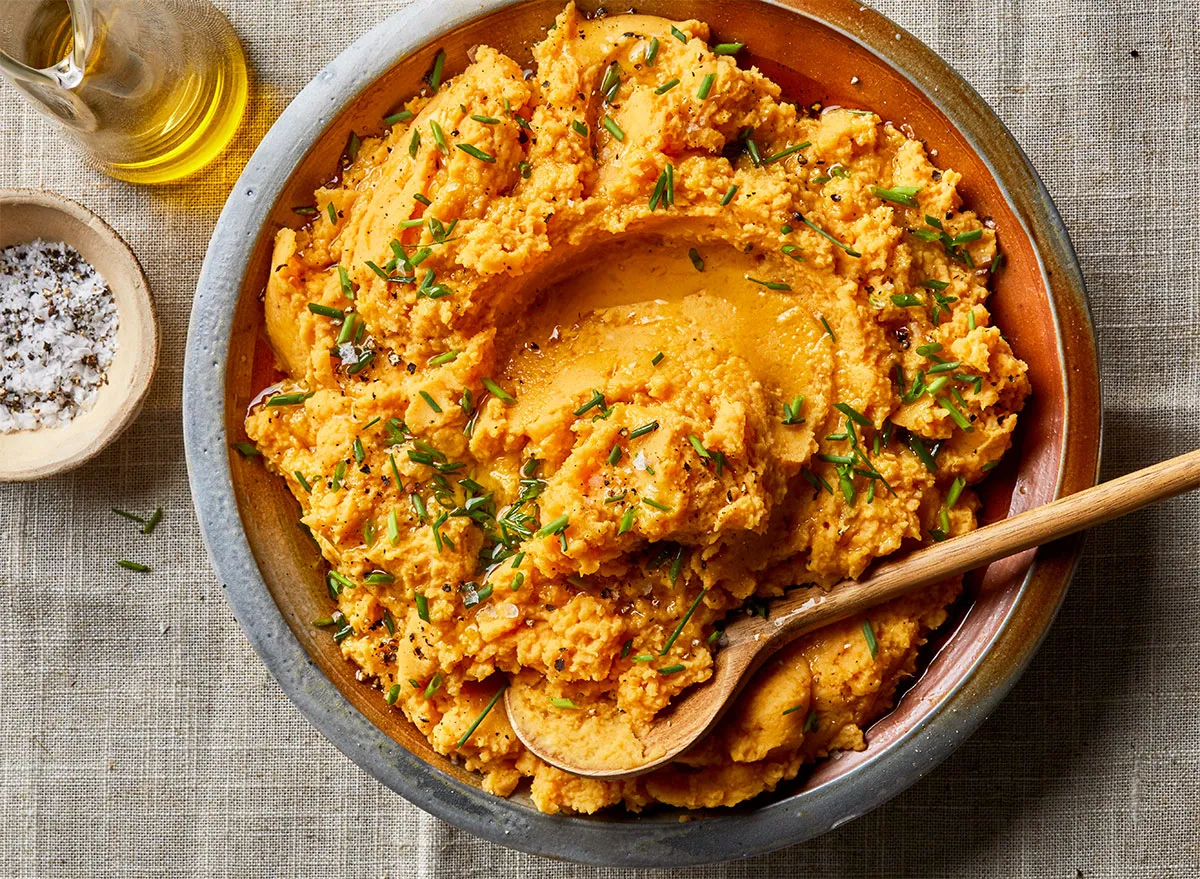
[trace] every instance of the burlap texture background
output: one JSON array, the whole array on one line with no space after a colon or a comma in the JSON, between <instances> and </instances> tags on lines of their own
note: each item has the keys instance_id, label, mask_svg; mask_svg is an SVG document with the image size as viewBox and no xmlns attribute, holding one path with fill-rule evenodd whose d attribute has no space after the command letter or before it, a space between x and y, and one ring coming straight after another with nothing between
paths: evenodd
<instances>
[{"instance_id":1,"label":"burlap texture background","mask_svg":"<svg viewBox=\"0 0 1200 879\"><path fill-rule=\"evenodd\" d=\"M250 122L220 165L181 185L151 190L134 188L85 170L11 88L0 86L0 186L45 187L82 201L108 220L136 250L154 286L163 335L163 360L146 411L123 439L79 472L35 485L0 487L0 877L260 876L610 878L620 872L577 868L495 848L422 814L356 769L293 709L248 646L209 569L188 496L180 423L182 354L196 276L219 208L261 132L307 80L356 36L404 4L404 0L219 0L243 38L258 78ZM994 717L944 766L888 806L806 845L739 865L656 874L696 876L1179 877L1200 875L1200 497L1177 500L1094 532L1068 602L1032 668ZM1200 11L1195 0L877 0L875 5L942 53L998 111L1039 169L1066 220L1086 273L1103 353L1107 428L1104 475L1110 477L1200 445ZM147 539L109 512L111 506L147 510L165 507L163 526ZM112 562L127 555L154 565L152 577L129 575Z\"/></svg>"}]
</instances>

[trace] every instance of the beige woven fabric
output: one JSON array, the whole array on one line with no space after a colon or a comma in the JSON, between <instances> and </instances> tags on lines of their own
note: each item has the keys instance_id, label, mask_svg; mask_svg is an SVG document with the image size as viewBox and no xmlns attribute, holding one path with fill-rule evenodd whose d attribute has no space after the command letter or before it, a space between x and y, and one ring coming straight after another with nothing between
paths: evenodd
<instances>
[{"instance_id":1,"label":"beige woven fabric","mask_svg":"<svg viewBox=\"0 0 1200 879\"><path fill-rule=\"evenodd\" d=\"M154 286L165 354L146 411L131 431L96 461L71 475L24 487L0 486L0 877L258 876L612 878L620 871L579 868L507 852L440 823L388 792L346 760L294 710L248 646L211 574L188 497L180 424L182 354L194 282L219 208L262 128L330 57L405 0L220 0L241 33L259 78L249 125L223 164L182 185L140 190L86 171L9 87L0 87L0 185L46 187L88 204L115 226L137 252ZM689 877L1183 877L1200 875L1200 498L1193 495L1096 531L1060 618L1034 664L1001 709L959 753L911 790L872 814L811 843L743 864L686 871ZM1195 0L878 0L877 6L933 46L970 80L1012 128L1061 208L1087 274L1104 357L1107 432L1104 474L1109 477L1200 445L1200 145L1200 8ZM111 506L147 511L160 504L167 510L161 528L147 539L109 512ZM119 556L154 565L151 576L131 575L113 566Z\"/></svg>"}]
</instances>

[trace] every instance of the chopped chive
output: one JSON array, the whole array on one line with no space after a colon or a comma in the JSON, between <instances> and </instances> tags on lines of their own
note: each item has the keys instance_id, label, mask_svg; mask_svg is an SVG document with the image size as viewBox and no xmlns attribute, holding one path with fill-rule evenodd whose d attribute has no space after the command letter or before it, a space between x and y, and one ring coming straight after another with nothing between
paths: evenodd
<instances>
[{"instance_id":1,"label":"chopped chive","mask_svg":"<svg viewBox=\"0 0 1200 879\"><path fill-rule=\"evenodd\" d=\"M364 579L365 584L380 585L393 583L395 579L393 575L385 571L376 571L367 575Z\"/></svg>"},{"instance_id":2,"label":"chopped chive","mask_svg":"<svg viewBox=\"0 0 1200 879\"><path fill-rule=\"evenodd\" d=\"M340 490L342 486L342 481L346 472L346 465L345 461L338 461L335 466L333 476L331 481L332 485L332 490L336 492Z\"/></svg>"},{"instance_id":3,"label":"chopped chive","mask_svg":"<svg viewBox=\"0 0 1200 879\"><path fill-rule=\"evenodd\" d=\"M701 601L707 593L708 589L702 589L685 614L675 628L662 649L658 652L660 656L665 656L671 649L686 625L693 615ZM660 669L660 673L664 673Z\"/></svg>"},{"instance_id":4,"label":"chopped chive","mask_svg":"<svg viewBox=\"0 0 1200 879\"><path fill-rule=\"evenodd\" d=\"M950 361L933 365L927 371L928 375L933 375L947 372L951 372L962 366L961 361Z\"/></svg>"},{"instance_id":5,"label":"chopped chive","mask_svg":"<svg viewBox=\"0 0 1200 879\"><path fill-rule=\"evenodd\" d=\"M745 44L741 42L733 42L729 43L722 43L710 48L714 55L734 55L744 48Z\"/></svg>"},{"instance_id":6,"label":"chopped chive","mask_svg":"<svg viewBox=\"0 0 1200 879\"><path fill-rule=\"evenodd\" d=\"M705 459L711 459L711 454L703 445L701 441L697 436L689 434L687 438L693 447L700 456Z\"/></svg>"},{"instance_id":7,"label":"chopped chive","mask_svg":"<svg viewBox=\"0 0 1200 879\"><path fill-rule=\"evenodd\" d=\"M726 206L733 200L739 188L737 184L732 184L726 192L720 201L720 206Z\"/></svg>"},{"instance_id":8,"label":"chopped chive","mask_svg":"<svg viewBox=\"0 0 1200 879\"><path fill-rule=\"evenodd\" d=\"M448 154L449 148L443 129L436 120L430 119L430 128L433 135L436 146L443 153Z\"/></svg>"},{"instance_id":9,"label":"chopped chive","mask_svg":"<svg viewBox=\"0 0 1200 879\"><path fill-rule=\"evenodd\" d=\"M418 393L431 409L436 413L441 414L443 411L440 406L428 392L423 390Z\"/></svg>"},{"instance_id":10,"label":"chopped chive","mask_svg":"<svg viewBox=\"0 0 1200 879\"><path fill-rule=\"evenodd\" d=\"M652 365L656 366L664 359L665 355L659 351L651 361Z\"/></svg>"},{"instance_id":11,"label":"chopped chive","mask_svg":"<svg viewBox=\"0 0 1200 879\"><path fill-rule=\"evenodd\" d=\"M878 644L874 630L870 619L864 621L862 629L866 643L872 659L876 658L878 651Z\"/></svg>"},{"instance_id":12,"label":"chopped chive","mask_svg":"<svg viewBox=\"0 0 1200 879\"><path fill-rule=\"evenodd\" d=\"M936 396L935 399L939 406L946 411L957 426L965 431L972 431L973 427L968 418L949 400L943 396Z\"/></svg>"},{"instance_id":13,"label":"chopped chive","mask_svg":"<svg viewBox=\"0 0 1200 879\"><path fill-rule=\"evenodd\" d=\"M521 161L518 165L519 171L523 179L530 179L532 170L532 165L525 161Z\"/></svg>"},{"instance_id":14,"label":"chopped chive","mask_svg":"<svg viewBox=\"0 0 1200 879\"><path fill-rule=\"evenodd\" d=\"M127 570L140 573L148 573L152 571L152 568L143 564L124 559L122 559L117 561L117 565Z\"/></svg>"},{"instance_id":15,"label":"chopped chive","mask_svg":"<svg viewBox=\"0 0 1200 879\"><path fill-rule=\"evenodd\" d=\"M859 258L863 255L855 250L809 220L806 216L800 215L800 219L805 225L825 238L848 254L850 257Z\"/></svg>"},{"instance_id":16,"label":"chopped chive","mask_svg":"<svg viewBox=\"0 0 1200 879\"><path fill-rule=\"evenodd\" d=\"M716 75L713 73L709 73L704 77L700 86L697 92L697 97L701 100L705 100L709 95L715 81Z\"/></svg>"},{"instance_id":17,"label":"chopped chive","mask_svg":"<svg viewBox=\"0 0 1200 879\"><path fill-rule=\"evenodd\" d=\"M816 711L811 711L806 718L802 732L807 733L816 731L818 728L819 717Z\"/></svg>"},{"instance_id":18,"label":"chopped chive","mask_svg":"<svg viewBox=\"0 0 1200 879\"><path fill-rule=\"evenodd\" d=\"M525 580L525 576L523 572L518 571L513 577L510 586L511 591L519 591Z\"/></svg>"},{"instance_id":19,"label":"chopped chive","mask_svg":"<svg viewBox=\"0 0 1200 879\"><path fill-rule=\"evenodd\" d=\"M790 403L786 401L783 404L783 418L781 423L786 426L794 426L806 423L806 419L800 414L806 399L804 395L797 395Z\"/></svg>"},{"instance_id":20,"label":"chopped chive","mask_svg":"<svg viewBox=\"0 0 1200 879\"><path fill-rule=\"evenodd\" d=\"M402 486L402 479L397 466L393 452L389 452L389 461L391 469L396 485L399 490Z\"/></svg>"},{"instance_id":21,"label":"chopped chive","mask_svg":"<svg viewBox=\"0 0 1200 879\"><path fill-rule=\"evenodd\" d=\"M569 514L563 514L537 531L534 536L539 538L561 534L566 530L569 524Z\"/></svg>"},{"instance_id":22,"label":"chopped chive","mask_svg":"<svg viewBox=\"0 0 1200 879\"><path fill-rule=\"evenodd\" d=\"M943 350L943 346L939 343L933 343L918 347L916 350L919 355L926 357L928 357L933 354L936 354Z\"/></svg>"},{"instance_id":23,"label":"chopped chive","mask_svg":"<svg viewBox=\"0 0 1200 879\"><path fill-rule=\"evenodd\" d=\"M640 663L651 662L654 660L654 654L642 653L631 657L631 661Z\"/></svg>"},{"instance_id":24,"label":"chopped chive","mask_svg":"<svg viewBox=\"0 0 1200 879\"><path fill-rule=\"evenodd\" d=\"M389 706L393 705L397 702L401 692L401 684L395 684L390 687L385 696L385 701Z\"/></svg>"},{"instance_id":25,"label":"chopped chive","mask_svg":"<svg viewBox=\"0 0 1200 879\"><path fill-rule=\"evenodd\" d=\"M434 357L429 360L429 366L438 366L455 361L461 352L458 350L452 350Z\"/></svg>"},{"instance_id":26,"label":"chopped chive","mask_svg":"<svg viewBox=\"0 0 1200 879\"><path fill-rule=\"evenodd\" d=\"M301 216L316 216L319 212L317 209L309 206L297 206L292 208L293 212Z\"/></svg>"},{"instance_id":27,"label":"chopped chive","mask_svg":"<svg viewBox=\"0 0 1200 879\"><path fill-rule=\"evenodd\" d=\"M761 160L760 165L765 166L779 161L812 145L810 141L806 141L798 145L790 146L779 152Z\"/></svg>"},{"instance_id":28,"label":"chopped chive","mask_svg":"<svg viewBox=\"0 0 1200 879\"><path fill-rule=\"evenodd\" d=\"M671 507L652 498L644 497L643 499L643 503L655 509L665 512L669 512L673 509Z\"/></svg>"},{"instance_id":29,"label":"chopped chive","mask_svg":"<svg viewBox=\"0 0 1200 879\"><path fill-rule=\"evenodd\" d=\"M685 670L686 666L682 664L677 664L657 669L657 673L664 676L678 673Z\"/></svg>"},{"instance_id":30,"label":"chopped chive","mask_svg":"<svg viewBox=\"0 0 1200 879\"><path fill-rule=\"evenodd\" d=\"M387 523L387 530L389 541L393 546L398 545L400 537L396 510L392 509L388 514Z\"/></svg>"},{"instance_id":31,"label":"chopped chive","mask_svg":"<svg viewBox=\"0 0 1200 879\"><path fill-rule=\"evenodd\" d=\"M598 390L593 390L591 398L580 407L573 411L575 416L582 416L592 409L598 407L602 410L606 409L607 407L604 395Z\"/></svg>"},{"instance_id":32,"label":"chopped chive","mask_svg":"<svg viewBox=\"0 0 1200 879\"><path fill-rule=\"evenodd\" d=\"M691 248L688 252L688 256L695 269L699 272L703 272L705 268L705 263L696 248Z\"/></svg>"},{"instance_id":33,"label":"chopped chive","mask_svg":"<svg viewBox=\"0 0 1200 879\"><path fill-rule=\"evenodd\" d=\"M333 617L324 617L313 620L311 624L315 627L320 628L325 628L333 625L339 621ZM340 612L338 612L338 616L340 616Z\"/></svg>"},{"instance_id":34,"label":"chopped chive","mask_svg":"<svg viewBox=\"0 0 1200 879\"><path fill-rule=\"evenodd\" d=\"M436 93L439 89L441 84L446 54L444 50L439 49L435 57L428 81L432 92Z\"/></svg>"},{"instance_id":35,"label":"chopped chive","mask_svg":"<svg viewBox=\"0 0 1200 879\"><path fill-rule=\"evenodd\" d=\"M356 326L358 322L358 317L357 312L349 312L337 337L336 342L339 346L348 342L354 337Z\"/></svg>"},{"instance_id":36,"label":"chopped chive","mask_svg":"<svg viewBox=\"0 0 1200 879\"><path fill-rule=\"evenodd\" d=\"M770 290L777 291L791 291L792 289L788 284L781 282L774 282L761 280L745 274L745 279L753 283L758 284Z\"/></svg>"},{"instance_id":37,"label":"chopped chive","mask_svg":"<svg viewBox=\"0 0 1200 879\"><path fill-rule=\"evenodd\" d=\"M996 460L984 464L981 468L983 472L989 472L993 470L1000 465L1000 461Z\"/></svg>"},{"instance_id":38,"label":"chopped chive","mask_svg":"<svg viewBox=\"0 0 1200 879\"><path fill-rule=\"evenodd\" d=\"M357 132L351 131L348 142L345 155L347 164L353 164L357 158L361 147L361 139Z\"/></svg>"},{"instance_id":39,"label":"chopped chive","mask_svg":"<svg viewBox=\"0 0 1200 879\"><path fill-rule=\"evenodd\" d=\"M410 495L410 501L420 522L424 523L428 518L428 513L426 505L422 496L415 492Z\"/></svg>"},{"instance_id":40,"label":"chopped chive","mask_svg":"<svg viewBox=\"0 0 1200 879\"><path fill-rule=\"evenodd\" d=\"M669 578L673 588L677 583L683 567L683 547L681 544L677 551L669 571Z\"/></svg>"},{"instance_id":41,"label":"chopped chive","mask_svg":"<svg viewBox=\"0 0 1200 879\"><path fill-rule=\"evenodd\" d=\"M748 153L754 166L758 167L762 164L762 159L756 142L752 137L748 137L745 142L745 146Z\"/></svg>"},{"instance_id":42,"label":"chopped chive","mask_svg":"<svg viewBox=\"0 0 1200 879\"><path fill-rule=\"evenodd\" d=\"M856 462L856 458L852 456L823 453L817 456L820 460L837 465L852 465Z\"/></svg>"},{"instance_id":43,"label":"chopped chive","mask_svg":"<svg viewBox=\"0 0 1200 879\"><path fill-rule=\"evenodd\" d=\"M675 200L674 195L674 167L672 163L668 163L665 168L666 178L666 183L664 197L664 205L674 205Z\"/></svg>"},{"instance_id":44,"label":"chopped chive","mask_svg":"<svg viewBox=\"0 0 1200 879\"><path fill-rule=\"evenodd\" d=\"M806 261L799 247L792 244L786 244L781 247L781 252L795 261L800 262Z\"/></svg>"},{"instance_id":45,"label":"chopped chive","mask_svg":"<svg viewBox=\"0 0 1200 879\"><path fill-rule=\"evenodd\" d=\"M659 42L657 37L652 37L645 52L645 62L647 66L653 66L659 50Z\"/></svg>"},{"instance_id":46,"label":"chopped chive","mask_svg":"<svg viewBox=\"0 0 1200 879\"><path fill-rule=\"evenodd\" d=\"M327 203L327 212L331 223L335 225L338 223L338 214L332 202Z\"/></svg>"},{"instance_id":47,"label":"chopped chive","mask_svg":"<svg viewBox=\"0 0 1200 879\"><path fill-rule=\"evenodd\" d=\"M433 698L433 694L437 692L442 687L442 673L439 671L435 671L429 681L422 696L426 702Z\"/></svg>"},{"instance_id":48,"label":"chopped chive","mask_svg":"<svg viewBox=\"0 0 1200 879\"><path fill-rule=\"evenodd\" d=\"M267 400L266 407L278 407L298 405L301 404L312 396L314 392L300 393L281 394L273 396Z\"/></svg>"},{"instance_id":49,"label":"chopped chive","mask_svg":"<svg viewBox=\"0 0 1200 879\"><path fill-rule=\"evenodd\" d=\"M419 618L426 623L430 622L427 597L423 593L415 592L415 604Z\"/></svg>"},{"instance_id":50,"label":"chopped chive","mask_svg":"<svg viewBox=\"0 0 1200 879\"><path fill-rule=\"evenodd\" d=\"M300 471L296 470L293 474L305 492L311 494L313 490L312 486Z\"/></svg>"},{"instance_id":51,"label":"chopped chive","mask_svg":"<svg viewBox=\"0 0 1200 879\"><path fill-rule=\"evenodd\" d=\"M673 36L682 43L688 43L688 37L683 32L673 25L672 24L670 31Z\"/></svg>"},{"instance_id":52,"label":"chopped chive","mask_svg":"<svg viewBox=\"0 0 1200 879\"><path fill-rule=\"evenodd\" d=\"M141 530L144 535L148 535L152 533L163 518L163 511L162 507L157 507L143 525Z\"/></svg>"},{"instance_id":53,"label":"chopped chive","mask_svg":"<svg viewBox=\"0 0 1200 879\"><path fill-rule=\"evenodd\" d=\"M637 509L636 507L629 507L622 516L619 525L618 535L628 533L632 528Z\"/></svg>"},{"instance_id":54,"label":"chopped chive","mask_svg":"<svg viewBox=\"0 0 1200 879\"><path fill-rule=\"evenodd\" d=\"M581 136L585 137L588 135L589 131L588 125L580 120L573 120L571 126L574 131Z\"/></svg>"},{"instance_id":55,"label":"chopped chive","mask_svg":"<svg viewBox=\"0 0 1200 879\"><path fill-rule=\"evenodd\" d=\"M658 429L660 425L658 421L655 420L640 426L632 430L629 435L629 439L635 439L648 434Z\"/></svg>"},{"instance_id":56,"label":"chopped chive","mask_svg":"<svg viewBox=\"0 0 1200 879\"><path fill-rule=\"evenodd\" d=\"M805 706L800 705L796 705L786 709L781 712L782 716L786 716L796 712L800 710Z\"/></svg>"},{"instance_id":57,"label":"chopped chive","mask_svg":"<svg viewBox=\"0 0 1200 879\"><path fill-rule=\"evenodd\" d=\"M496 162L496 157L483 150L478 148L471 144L457 143L456 148L481 161L491 164Z\"/></svg>"},{"instance_id":58,"label":"chopped chive","mask_svg":"<svg viewBox=\"0 0 1200 879\"><path fill-rule=\"evenodd\" d=\"M951 238L951 244L958 245L975 241L981 239L984 230L980 229L965 232Z\"/></svg>"},{"instance_id":59,"label":"chopped chive","mask_svg":"<svg viewBox=\"0 0 1200 879\"><path fill-rule=\"evenodd\" d=\"M457 743L456 747L460 749L463 747L494 707L503 694L507 686L507 683L500 687L477 718L473 722Z\"/></svg>"},{"instance_id":60,"label":"chopped chive","mask_svg":"<svg viewBox=\"0 0 1200 879\"><path fill-rule=\"evenodd\" d=\"M482 124L491 125L499 124L500 120L494 117L478 114L472 114L469 118Z\"/></svg>"},{"instance_id":61,"label":"chopped chive","mask_svg":"<svg viewBox=\"0 0 1200 879\"><path fill-rule=\"evenodd\" d=\"M365 450L360 437L355 437L352 446L353 454L357 464L362 464L365 458Z\"/></svg>"},{"instance_id":62,"label":"chopped chive","mask_svg":"<svg viewBox=\"0 0 1200 879\"><path fill-rule=\"evenodd\" d=\"M924 306L925 302L920 297L913 294L893 294L890 298L893 303L900 307L909 307Z\"/></svg>"},{"instance_id":63,"label":"chopped chive","mask_svg":"<svg viewBox=\"0 0 1200 879\"><path fill-rule=\"evenodd\" d=\"M607 68L603 79L600 88L601 93L608 103L612 103L620 86L620 77L621 69L618 62L614 61Z\"/></svg>"},{"instance_id":64,"label":"chopped chive","mask_svg":"<svg viewBox=\"0 0 1200 879\"><path fill-rule=\"evenodd\" d=\"M832 486L822 477L813 471L805 469L800 472L818 494L822 488L827 491L830 495L834 494Z\"/></svg>"},{"instance_id":65,"label":"chopped chive","mask_svg":"<svg viewBox=\"0 0 1200 879\"><path fill-rule=\"evenodd\" d=\"M834 343L837 343L837 338L828 321L824 316L820 316L820 322L823 326L826 332Z\"/></svg>"},{"instance_id":66,"label":"chopped chive","mask_svg":"<svg viewBox=\"0 0 1200 879\"><path fill-rule=\"evenodd\" d=\"M974 331L976 328L976 319L974 309L971 309L967 314L968 323L968 327L970 331Z\"/></svg>"},{"instance_id":67,"label":"chopped chive","mask_svg":"<svg viewBox=\"0 0 1200 879\"><path fill-rule=\"evenodd\" d=\"M614 496L606 498L603 503L607 505L621 502L627 497L628 493L627 491Z\"/></svg>"},{"instance_id":68,"label":"chopped chive","mask_svg":"<svg viewBox=\"0 0 1200 879\"><path fill-rule=\"evenodd\" d=\"M555 697L550 700L552 706L556 708L565 709L578 709L578 707L570 698Z\"/></svg>"},{"instance_id":69,"label":"chopped chive","mask_svg":"<svg viewBox=\"0 0 1200 879\"><path fill-rule=\"evenodd\" d=\"M833 407L853 421L863 426L870 427L874 426L873 422L864 415L847 404L843 403L836 403Z\"/></svg>"},{"instance_id":70,"label":"chopped chive","mask_svg":"<svg viewBox=\"0 0 1200 879\"><path fill-rule=\"evenodd\" d=\"M909 433L909 447L917 457L926 467L931 472L936 472L938 468L937 466L936 459L922 440L914 433Z\"/></svg>"},{"instance_id":71,"label":"chopped chive","mask_svg":"<svg viewBox=\"0 0 1200 879\"><path fill-rule=\"evenodd\" d=\"M680 84L680 80L677 78L672 78L658 87L654 92L658 95L663 95Z\"/></svg>"},{"instance_id":72,"label":"chopped chive","mask_svg":"<svg viewBox=\"0 0 1200 879\"><path fill-rule=\"evenodd\" d=\"M625 133L613 119L609 116L605 115L602 123L604 128L610 132L619 142L625 141Z\"/></svg>"},{"instance_id":73,"label":"chopped chive","mask_svg":"<svg viewBox=\"0 0 1200 879\"><path fill-rule=\"evenodd\" d=\"M261 456L261 452L251 442L239 442L232 445L243 457L249 458Z\"/></svg>"},{"instance_id":74,"label":"chopped chive","mask_svg":"<svg viewBox=\"0 0 1200 879\"><path fill-rule=\"evenodd\" d=\"M376 537L376 529L374 520L368 519L365 523L362 530L363 542L366 547L373 547Z\"/></svg>"},{"instance_id":75,"label":"chopped chive","mask_svg":"<svg viewBox=\"0 0 1200 879\"><path fill-rule=\"evenodd\" d=\"M510 394L499 386L492 378L483 378L482 383L487 390L507 405L512 405L516 403L516 399Z\"/></svg>"},{"instance_id":76,"label":"chopped chive","mask_svg":"<svg viewBox=\"0 0 1200 879\"><path fill-rule=\"evenodd\" d=\"M111 508L112 512L124 518L144 526L147 520L144 518L132 513L116 508Z\"/></svg>"},{"instance_id":77,"label":"chopped chive","mask_svg":"<svg viewBox=\"0 0 1200 879\"><path fill-rule=\"evenodd\" d=\"M383 121L387 126L392 126L400 122L404 122L414 117L414 112L405 109L391 115L384 117Z\"/></svg>"},{"instance_id":78,"label":"chopped chive","mask_svg":"<svg viewBox=\"0 0 1200 879\"><path fill-rule=\"evenodd\" d=\"M929 280L922 281L919 286L928 289L940 292L943 291L949 287L949 283L943 281L932 279L927 279Z\"/></svg>"},{"instance_id":79,"label":"chopped chive","mask_svg":"<svg viewBox=\"0 0 1200 879\"><path fill-rule=\"evenodd\" d=\"M957 503L966 485L966 480L960 476L955 478L945 500L945 506L952 509Z\"/></svg>"},{"instance_id":80,"label":"chopped chive","mask_svg":"<svg viewBox=\"0 0 1200 879\"><path fill-rule=\"evenodd\" d=\"M871 191L877 198L912 208L919 208L915 197L920 191L921 187L895 187L890 189L874 186Z\"/></svg>"},{"instance_id":81,"label":"chopped chive","mask_svg":"<svg viewBox=\"0 0 1200 879\"><path fill-rule=\"evenodd\" d=\"M416 129L413 129L412 136L408 148L409 156L415 158L420 148L421 144L420 132Z\"/></svg>"},{"instance_id":82,"label":"chopped chive","mask_svg":"<svg viewBox=\"0 0 1200 879\"><path fill-rule=\"evenodd\" d=\"M345 314L344 310L316 303L309 302L307 307L309 311L314 314L335 319L345 319Z\"/></svg>"},{"instance_id":83,"label":"chopped chive","mask_svg":"<svg viewBox=\"0 0 1200 879\"><path fill-rule=\"evenodd\" d=\"M615 444L607 457L608 464L613 465L618 463L622 455L622 450L620 446Z\"/></svg>"}]
</instances>

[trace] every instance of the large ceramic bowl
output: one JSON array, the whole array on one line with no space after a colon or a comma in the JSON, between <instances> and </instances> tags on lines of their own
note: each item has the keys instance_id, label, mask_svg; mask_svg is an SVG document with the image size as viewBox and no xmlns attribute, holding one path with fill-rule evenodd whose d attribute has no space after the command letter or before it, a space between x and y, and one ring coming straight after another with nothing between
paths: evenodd
<instances>
[{"instance_id":1,"label":"large ceramic bowl","mask_svg":"<svg viewBox=\"0 0 1200 879\"><path fill-rule=\"evenodd\" d=\"M524 60L561 7L560 0L426 0L392 17L349 48L304 90L268 134L234 189L213 237L193 308L185 368L184 407L187 455L195 504L214 565L241 626L289 696L320 730L362 768L423 809L492 841L531 852L602 864L633 866L687 865L744 857L805 840L878 806L934 767L975 730L1016 681L1046 633L1071 577L1079 544L1069 541L993 565L975 580L948 636L926 655L924 672L891 713L869 730L867 750L835 757L775 792L732 810L692 814L688 822L667 808L637 816L618 812L592 817L542 815L521 797L503 800L480 791L476 779L440 755L366 684L360 683L327 634L309 624L329 611L316 550L297 526L298 508L281 481L233 451L249 400L270 378L260 296L267 277L271 243L279 227L303 222L290 208L310 203L313 189L332 175L351 131L373 132L404 98L417 91L437 49L446 49L448 75L463 68L469 47L485 42ZM1034 394L1007 465L995 474L985 498L987 517L1003 517L1093 484L1097 471L1101 414L1095 345L1081 277L1070 243L1047 193L1010 135L979 97L928 48L856 0L723 0L642 0L637 11L708 20L722 41L746 41L752 61L781 81L796 102L868 107L925 139L940 164L963 171L965 196L981 216L994 218L1008 262L989 306L1019 355L1029 362Z\"/></svg>"}]
</instances>

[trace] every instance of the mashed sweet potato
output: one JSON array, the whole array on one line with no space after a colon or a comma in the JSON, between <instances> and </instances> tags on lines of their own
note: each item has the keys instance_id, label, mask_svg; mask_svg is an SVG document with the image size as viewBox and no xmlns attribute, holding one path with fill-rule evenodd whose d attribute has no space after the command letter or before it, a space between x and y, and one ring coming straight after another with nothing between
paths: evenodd
<instances>
[{"instance_id":1,"label":"mashed sweet potato","mask_svg":"<svg viewBox=\"0 0 1200 879\"><path fill-rule=\"evenodd\" d=\"M635 727L649 723L682 690L708 678L724 620L802 583L826 588L861 573L873 559L974 528L975 485L1006 451L1028 388L1024 366L989 320L987 278L998 253L994 232L961 204L956 172L934 168L922 146L870 112L833 108L814 115L782 100L778 85L709 46L706 25L627 14L586 21L569 6L534 52L535 72L484 46L464 72L407 105L413 116L363 144L338 183L315 193L319 214L306 229L279 232L265 304L269 335L287 379L277 394L248 415L246 431L291 489L330 566L340 648L439 751L480 772L487 790L506 796L527 776L539 809L590 812L612 805L729 806L773 788L831 750L863 747L863 728L890 708L898 683L915 673L917 651L959 590L953 581L871 611L869 639L859 617L799 640L768 663L714 734L676 764L637 779L605 783L570 776L533 758L515 738L501 707L479 717L508 680L539 690L549 711L578 715L577 748L620 749L627 743L602 735L605 714L621 711ZM704 597L665 655L662 649L702 589Z\"/></svg>"}]
</instances>

